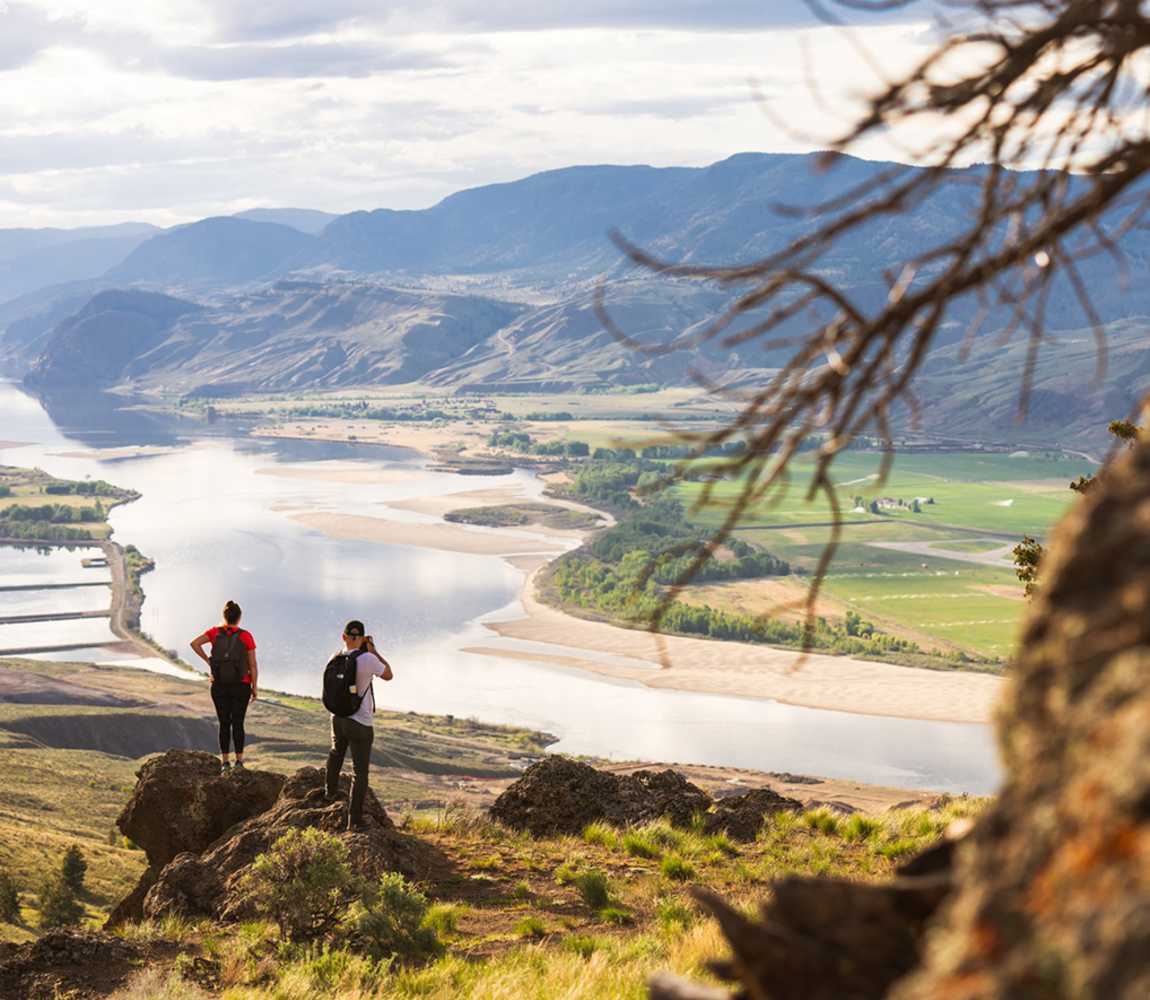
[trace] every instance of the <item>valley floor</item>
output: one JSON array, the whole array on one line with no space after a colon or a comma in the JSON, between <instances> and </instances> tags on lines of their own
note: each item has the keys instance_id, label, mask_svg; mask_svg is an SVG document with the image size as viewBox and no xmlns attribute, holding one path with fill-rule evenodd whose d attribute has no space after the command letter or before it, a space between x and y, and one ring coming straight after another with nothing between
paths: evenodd
<instances>
[{"instance_id":1,"label":"valley floor","mask_svg":"<svg viewBox=\"0 0 1150 1000\"><path fill-rule=\"evenodd\" d=\"M484 623L493 634L491 642L467 647L465 652L540 662L658 688L777 701L796 706L853 713L948 722L987 723L1004 681L988 673L934 670L753 644L670 635L664 636L572 615L540 601L536 586L539 572L549 561L580 542L587 532L536 525L512 528L463 526L442 521L444 514L468 506L506 507L531 499L514 485L504 488L408 500L389 504L394 509L426 516L424 523L357 514L298 510L285 512L299 522L334 538L417 546L455 552L503 556L526 575L521 597L523 616ZM547 646L527 650L500 643L502 638ZM321 478L341 474L330 466L312 473ZM569 502L548 501L558 507L592 510ZM349 466L348 475L364 473Z\"/></svg>"}]
</instances>

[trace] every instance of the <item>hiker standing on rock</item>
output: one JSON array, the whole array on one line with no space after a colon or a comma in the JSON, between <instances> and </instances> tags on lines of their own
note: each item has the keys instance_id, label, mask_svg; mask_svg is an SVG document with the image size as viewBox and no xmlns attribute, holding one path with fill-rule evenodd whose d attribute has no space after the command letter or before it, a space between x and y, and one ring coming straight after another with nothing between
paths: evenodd
<instances>
[{"instance_id":1,"label":"hiker standing on rock","mask_svg":"<svg viewBox=\"0 0 1150 1000\"><path fill-rule=\"evenodd\" d=\"M239 627L242 611L238 604L229 600L223 608L224 624L209 629L191 642L191 649L209 666L211 677L211 695L218 717L221 770L224 774L231 770L230 751L234 744L236 769L244 769L245 719L249 703L258 697L258 669L255 640L251 633ZM211 645L210 656L204 652L204 645Z\"/></svg>"},{"instance_id":2,"label":"hiker standing on rock","mask_svg":"<svg viewBox=\"0 0 1150 1000\"><path fill-rule=\"evenodd\" d=\"M347 623L342 638L345 647L329 661L324 673L323 703L331 714L331 749L328 755L326 773L326 793L329 800L335 798L339 790L339 780L346 753L350 748L354 773L351 792L348 830L363 829L363 813L368 784L368 773L374 733L373 722L375 707L373 680L377 676L388 682L393 678L392 668L376 651L372 637L365 634L365 626L361 621L353 620Z\"/></svg>"}]
</instances>

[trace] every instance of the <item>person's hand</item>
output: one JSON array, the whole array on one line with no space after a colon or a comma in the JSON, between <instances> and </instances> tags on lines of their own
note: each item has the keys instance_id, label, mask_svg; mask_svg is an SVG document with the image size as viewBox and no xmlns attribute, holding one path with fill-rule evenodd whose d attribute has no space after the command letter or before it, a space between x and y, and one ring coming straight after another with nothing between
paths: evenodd
<instances>
[{"instance_id":1,"label":"person's hand","mask_svg":"<svg viewBox=\"0 0 1150 1000\"><path fill-rule=\"evenodd\" d=\"M258 690L257 686L253 684L251 690L250 700L254 701L258 699Z\"/></svg>"}]
</instances>

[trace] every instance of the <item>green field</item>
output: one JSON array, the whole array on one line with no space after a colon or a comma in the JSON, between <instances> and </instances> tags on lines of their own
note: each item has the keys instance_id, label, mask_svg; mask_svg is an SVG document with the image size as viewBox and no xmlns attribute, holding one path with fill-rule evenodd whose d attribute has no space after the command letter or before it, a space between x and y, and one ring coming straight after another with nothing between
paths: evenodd
<instances>
[{"instance_id":1,"label":"green field","mask_svg":"<svg viewBox=\"0 0 1150 1000\"><path fill-rule=\"evenodd\" d=\"M919 453L897 456L887 483L877 489L874 478L882 457L868 452L847 452L835 460L835 474L845 521L841 544L825 585L827 596L881 626L909 630L940 650L959 651L995 659L1009 658L1026 604L1006 551L1025 534L1043 538L1076 498L1066 485L1078 475L1094 471L1087 461L1041 454ZM756 506L737 529L739 538L763 546L805 572L813 571L830 537L831 507L822 496L810 502L804 498L813 458L801 456L790 488L780 502ZM710 502L691 514L701 524L717 527L738 496L743 484L734 480L714 483ZM687 482L675 488L681 500L690 507L700 503L704 484ZM904 507L883 507L876 515L869 506L877 498L904 502ZM911 545L914 551L881 547Z\"/></svg>"}]
</instances>

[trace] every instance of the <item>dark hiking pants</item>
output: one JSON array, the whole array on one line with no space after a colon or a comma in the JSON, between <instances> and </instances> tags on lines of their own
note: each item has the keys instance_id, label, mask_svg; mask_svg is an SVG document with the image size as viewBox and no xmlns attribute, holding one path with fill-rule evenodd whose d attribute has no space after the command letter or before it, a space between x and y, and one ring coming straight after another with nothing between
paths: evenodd
<instances>
[{"instance_id":1,"label":"dark hiking pants","mask_svg":"<svg viewBox=\"0 0 1150 1000\"><path fill-rule=\"evenodd\" d=\"M350 800L349 825L358 825L362 823L365 798L368 786L368 773L374 732L372 727L363 725L350 719L333 716L331 727L331 749L328 756L326 774L326 789L328 797L334 797L339 790L339 779L346 753L350 749L354 772Z\"/></svg>"},{"instance_id":2,"label":"dark hiking pants","mask_svg":"<svg viewBox=\"0 0 1150 1000\"><path fill-rule=\"evenodd\" d=\"M229 683L213 682L211 686L211 695L216 711L219 724L219 744L221 753L229 753L232 743L237 754L243 754L245 743L245 717L251 698L251 685L246 683Z\"/></svg>"}]
</instances>

